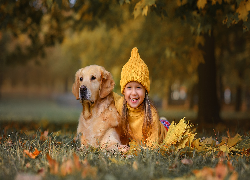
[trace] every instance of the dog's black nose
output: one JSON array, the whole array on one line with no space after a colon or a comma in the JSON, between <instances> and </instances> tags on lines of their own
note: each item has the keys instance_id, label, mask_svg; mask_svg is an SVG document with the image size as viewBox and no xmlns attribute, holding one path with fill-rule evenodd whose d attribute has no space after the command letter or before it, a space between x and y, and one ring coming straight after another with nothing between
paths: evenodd
<instances>
[{"instance_id":1,"label":"dog's black nose","mask_svg":"<svg viewBox=\"0 0 250 180\"><path fill-rule=\"evenodd\" d=\"M79 89L79 95L80 99L86 99L87 89L87 87L83 85L81 85Z\"/></svg>"},{"instance_id":2,"label":"dog's black nose","mask_svg":"<svg viewBox=\"0 0 250 180\"><path fill-rule=\"evenodd\" d=\"M87 87L83 85L81 85L80 88L82 91L86 91L87 89Z\"/></svg>"}]
</instances>

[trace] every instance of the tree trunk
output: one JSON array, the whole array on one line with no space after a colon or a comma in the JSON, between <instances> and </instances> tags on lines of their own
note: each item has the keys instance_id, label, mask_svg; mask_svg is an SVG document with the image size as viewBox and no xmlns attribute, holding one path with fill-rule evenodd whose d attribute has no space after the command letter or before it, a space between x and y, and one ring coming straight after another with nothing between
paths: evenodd
<instances>
[{"instance_id":1,"label":"tree trunk","mask_svg":"<svg viewBox=\"0 0 250 180\"><path fill-rule=\"evenodd\" d=\"M241 110L242 100L242 85L243 84L239 83L236 88L236 92L235 107L235 111L238 112ZM240 82L243 80L244 76L244 71L241 69L245 69L243 67L245 63L244 62L245 61L241 61L243 62L241 65L242 66L238 66L241 68L238 68L238 71Z\"/></svg>"},{"instance_id":2,"label":"tree trunk","mask_svg":"<svg viewBox=\"0 0 250 180\"><path fill-rule=\"evenodd\" d=\"M238 85L236 89L236 94L235 107L235 111L238 112L241 110L242 100L241 98L242 94L242 89L241 85Z\"/></svg>"},{"instance_id":3,"label":"tree trunk","mask_svg":"<svg viewBox=\"0 0 250 180\"><path fill-rule=\"evenodd\" d=\"M190 96L189 109L192 110L197 103L197 93L198 95L197 90L197 84L195 83L192 87L191 91L190 92Z\"/></svg>"},{"instance_id":4,"label":"tree trunk","mask_svg":"<svg viewBox=\"0 0 250 180\"><path fill-rule=\"evenodd\" d=\"M217 93L216 76L216 69L215 52L214 54L215 48L215 44L213 34L210 36L207 34L204 35L205 40L205 44L204 46L200 46L200 48L204 53L204 57L205 63L201 63L198 67L198 74L199 78L198 87L198 99L199 97L198 104L198 122L207 124L208 123L212 123L216 124L220 122L221 122L220 114L220 110L219 106Z\"/></svg>"}]
</instances>

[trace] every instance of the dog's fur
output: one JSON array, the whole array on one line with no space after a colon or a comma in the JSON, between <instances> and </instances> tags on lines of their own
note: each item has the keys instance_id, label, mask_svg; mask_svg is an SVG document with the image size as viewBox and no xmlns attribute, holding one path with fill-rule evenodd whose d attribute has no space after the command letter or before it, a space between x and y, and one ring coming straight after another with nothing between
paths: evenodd
<instances>
[{"instance_id":1,"label":"dog's fur","mask_svg":"<svg viewBox=\"0 0 250 180\"><path fill-rule=\"evenodd\" d=\"M94 147L105 147L108 149L112 149L116 147L121 144L119 136L116 129L119 125L120 117L114 104L113 92L112 91L114 87L114 80L113 80L110 72L106 71L103 67L96 65L91 65L84 68L78 70L75 75L75 81L72 87L72 93L75 95L76 99L81 101L83 108L82 112L80 116L77 130L77 134L80 135L81 145L90 145Z\"/></svg>"}]
</instances>

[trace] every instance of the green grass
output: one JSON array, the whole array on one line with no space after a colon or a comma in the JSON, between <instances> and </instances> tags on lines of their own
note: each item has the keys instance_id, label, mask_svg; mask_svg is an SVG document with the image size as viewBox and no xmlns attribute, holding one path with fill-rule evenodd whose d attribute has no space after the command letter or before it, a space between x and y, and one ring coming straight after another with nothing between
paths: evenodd
<instances>
[{"instance_id":1,"label":"green grass","mask_svg":"<svg viewBox=\"0 0 250 180\"><path fill-rule=\"evenodd\" d=\"M191 151L188 148L180 150L160 151L160 149L151 150L142 148L137 155L125 155L118 153L110 153L92 148L79 149L79 142L73 140L74 136L70 134L50 133L46 140L40 140L41 132L39 129L37 132L27 135L21 132L10 132L7 134L1 134L0 149L0 179L13 179L18 175L26 175L33 178L36 176L45 179L82 179L82 171L76 171L64 176L59 173L55 175L51 174L49 164L46 155L48 154L61 165L64 162L69 159L73 159L73 154L76 154L82 162L85 158L89 163L91 167L96 168L96 176L90 174L87 179L151 179L164 179L171 178L171 179L179 177L185 179L195 179L195 177L192 173L193 170L202 168L205 166L214 168L219 161L218 152L209 151L207 152L196 152L195 150ZM248 179L250 176L249 166L250 168L249 154L243 155L238 155L233 153L225 156L224 162L230 161L233 165L239 176L239 179ZM30 150L32 153L36 147L41 152L34 160L24 155L24 150ZM193 164L187 165L180 162L183 158L192 159ZM245 136L243 140L249 142L249 136ZM135 161L137 166L133 168Z\"/></svg>"},{"instance_id":2,"label":"green grass","mask_svg":"<svg viewBox=\"0 0 250 180\"><path fill-rule=\"evenodd\" d=\"M17 99L2 99L0 102L0 121L37 121L46 120L52 122L77 122L81 111L81 108L78 106L72 106L65 104L61 104L51 99L32 99L30 98L26 99L21 98Z\"/></svg>"}]
</instances>

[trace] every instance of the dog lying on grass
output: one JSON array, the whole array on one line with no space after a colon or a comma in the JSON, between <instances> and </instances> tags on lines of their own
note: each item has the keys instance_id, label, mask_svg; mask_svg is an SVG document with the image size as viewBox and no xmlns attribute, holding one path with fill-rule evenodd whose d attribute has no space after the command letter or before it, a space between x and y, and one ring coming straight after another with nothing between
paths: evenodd
<instances>
[{"instance_id":1,"label":"dog lying on grass","mask_svg":"<svg viewBox=\"0 0 250 180\"><path fill-rule=\"evenodd\" d=\"M103 67L96 65L91 65L84 68L78 70L75 75L75 81L72 87L72 92L76 98L76 99L81 101L83 108L80 116L77 130L77 134L80 136L80 140L82 145L90 145L94 147L104 147L108 150L116 149L121 143L117 130L119 124L120 118L114 103L113 92L114 84L115 84L110 72L106 71Z\"/></svg>"}]
</instances>

